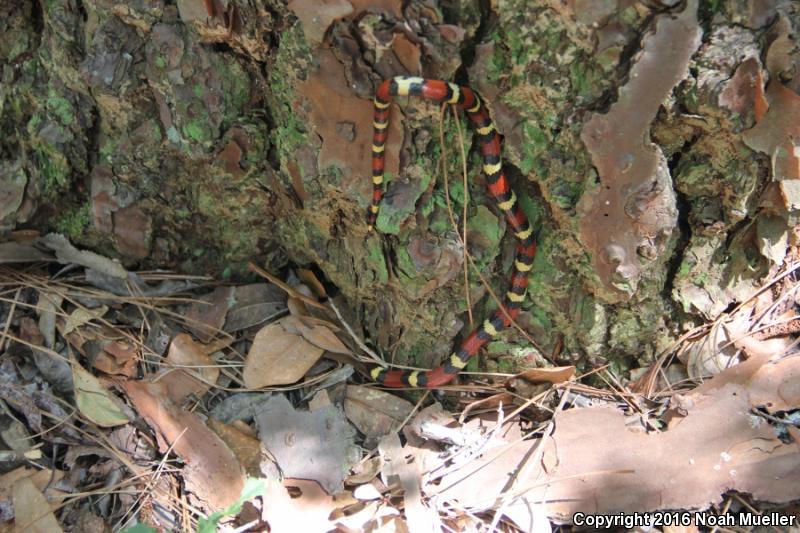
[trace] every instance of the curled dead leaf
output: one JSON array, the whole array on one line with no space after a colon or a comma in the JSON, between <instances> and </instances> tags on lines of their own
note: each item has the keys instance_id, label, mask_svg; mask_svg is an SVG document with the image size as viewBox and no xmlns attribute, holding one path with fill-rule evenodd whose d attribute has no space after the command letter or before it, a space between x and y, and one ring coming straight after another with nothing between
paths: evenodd
<instances>
[{"instance_id":1,"label":"curled dead leaf","mask_svg":"<svg viewBox=\"0 0 800 533\"><path fill-rule=\"evenodd\" d=\"M533 368L517 374L514 378L521 378L534 383L544 382L553 384L553 385L568 381L574 377L576 368L570 364L570 366L546 368Z\"/></svg>"},{"instance_id":2,"label":"curled dead leaf","mask_svg":"<svg viewBox=\"0 0 800 533\"><path fill-rule=\"evenodd\" d=\"M202 397L216 381L220 373L220 369L214 360L207 354L207 350L200 344L196 342L186 333L177 334L171 343L164 367L152 380L159 381L164 385L171 400L178 405L189 395L193 395L198 398Z\"/></svg>"},{"instance_id":3,"label":"curled dead leaf","mask_svg":"<svg viewBox=\"0 0 800 533\"><path fill-rule=\"evenodd\" d=\"M281 320L280 322L286 330L300 335L305 339L316 346L330 352L347 355L351 355L352 353L324 322L307 320L305 319L310 317L306 317L288 316Z\"/></svg>"}]
</instances>

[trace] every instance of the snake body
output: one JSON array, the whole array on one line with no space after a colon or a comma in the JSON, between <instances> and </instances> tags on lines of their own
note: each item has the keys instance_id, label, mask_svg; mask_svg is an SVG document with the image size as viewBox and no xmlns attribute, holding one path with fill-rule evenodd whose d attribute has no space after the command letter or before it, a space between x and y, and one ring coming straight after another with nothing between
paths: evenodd
<instances>
[{"instance_id":1,"label":"snake body","mask_svg":"<svg viewBox=\"0 0 800 533\"><path fill-rule=\"evenodd\" d=\"M510 286L505 295L502 308L497 310L466 338L442 366L429 371L410 371L392 370L376 367L371 372L372 379L388 387L414 387L433 388L446 384L458 374L486 343L511 323L518 314L527 290L528 274L533 265L536 247L533 231L503 171L500 137L479 95L470 88L443 81L411 77L397 77L381 82L374 97L372 164L373 198L366 218L370 229L375 225L383 192L386 145L391 101L395 97L413 96L436 102L457 105L462 108L478 136L486 185L498 208L503 212L514 235L518 240Z\"/></svg>"}]
</instances>

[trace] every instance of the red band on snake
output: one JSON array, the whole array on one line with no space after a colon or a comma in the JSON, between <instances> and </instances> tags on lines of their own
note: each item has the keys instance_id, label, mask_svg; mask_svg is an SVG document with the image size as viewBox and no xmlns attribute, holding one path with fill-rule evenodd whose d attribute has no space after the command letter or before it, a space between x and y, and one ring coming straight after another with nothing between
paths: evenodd
<instances>
[{"instance_id":1,"label":"red band on snake","mask_svg":"<svg viewBox=\"0 0 800 533\"><path fill-rule=\"evenodd\" d=\"M496 311L466 338L442 366L429 371L410 371L392 370L376 367L370 372L373 379L389 387L418 387L433 388L446 384L458 374L485 344L511 323L518 314L527 290L528 274L532 267L536 250L532 229L502 169L500 137L479 95L469 88L442 81L411 77L396 77L381 83L374 98L374 128L372 154L373 198L367 218L370 229L375 225L383 192L385 153L391 100L397 96L416 96L431 101L456 105L462 108L478 136L483 169L488 190L499 208L505 215L511 230L518 241L510 286L505 295L502 308Z\"/></svg>"}]
</instances>

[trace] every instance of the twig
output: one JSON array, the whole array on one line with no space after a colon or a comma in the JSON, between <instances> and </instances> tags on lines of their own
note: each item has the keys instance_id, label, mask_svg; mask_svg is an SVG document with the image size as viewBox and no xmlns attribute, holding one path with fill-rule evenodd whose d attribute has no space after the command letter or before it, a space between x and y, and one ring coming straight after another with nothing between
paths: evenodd
<instances>
[{"instance_id":1,"label":"twig","mask_svg":"<svg viewBox=\"0 0 800 533\"><path fill-rule=\"evenodd\" d=\"M0 339L0 353L4 353L7 338L10 328L13 316L16 309L17 304L22 287L18 287L16 291L7 316L4 330L2 336Z\"/></svg>"},{"instance_id":2,"label":"twig","mask_svg":"<svg viewBox=\"0 0 800 533\"><path fill-rule=\"evenodd\" d=\"M362 351L369 355L372 361L381 366L385 366L387 364L359 338L348 323L343 317L331 298L329 298L327 302L328 305L335 314L339 321L356 344Z\"/></svg>"},{"instance_id":3,"label":"twig","mask_svg":"<svg viewBox=\"0 0 800 533\"><path fill-rule=\"evenodd\" d=\"M463 268L465 300L470 327L474 326L474 321L469 286L467 231L467 210L469 195L467 179L466 158L463 147L463 139L461 134L460 119L454 106L453 113L457 129L457 140L461 148L461 159L463 170L464 193L462 219L462 231L460 232L454 216L450 197L447 167L447 153L444 135L444 117L446 108L449 104L442 104L439 120L439 138L441 149L440 165L448 214L452 227L460 237L463 259L462 264Z\"/></svg>"}]
</instances>

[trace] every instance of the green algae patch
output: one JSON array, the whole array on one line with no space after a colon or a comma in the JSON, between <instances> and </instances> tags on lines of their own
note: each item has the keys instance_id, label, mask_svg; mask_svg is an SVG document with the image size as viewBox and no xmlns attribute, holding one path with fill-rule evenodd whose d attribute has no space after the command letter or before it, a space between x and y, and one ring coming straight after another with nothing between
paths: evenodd
<instances>
[{"instance_id":1,"label":"green algae patch","mask_svg":"<svg viewBox=\"0 0 800 533\"><path fill-rule=\"evenodd\" d=\"M65 209L54 223L54 227L56 231L65 235L73 242L78 242L82 240L82 237L91 225L92 208L91 203L87 202L77 206L72 206Z\"/></svg>"},{"instance_id":2,"label":"green algae patch","mask_svg":"<svg viewBox=\"0 0 800 533\"><path fill-rule=\"evenodd\" d=\"M471 245L470 249L473 250L473 256L476 260L479 269L483 269L487 264L495 258L499 250L500 242L504 234L503 227L500 223L498 217L485 206L479 206L475 211L474 215L468 219L468 241Z\"/></svg>"},{"instance_id":3,"label":"green algae patch","mask_svg":"<svg viewBox=\"0 0 800 533\"><path fill-rule=\"evenodd\" d=\"M74 109L72 103L67 99L51 90L48 94L46 101L47 110L55 116L63 125L68 126L74 123L75 121Z\"/></svg>"},{"instance_id":4,"label":"green algae patch","mask_svg":"<svg viewBox=\"0 0 800 533\"><path fill-rule=\"evenodd\" d=\"M376 273L376 282L380 284L386 284L388 281L388 272L385 261L381 244L379 239L372 238L367 240L365 248L366 252L365 256L366 260L366 265L369 270Z\"/></svg>"}]
</instances>

